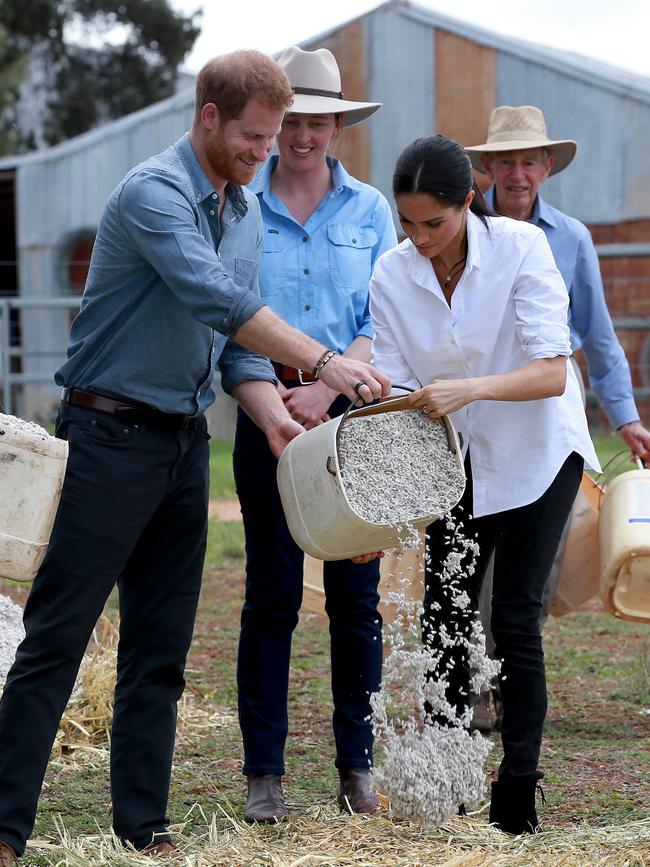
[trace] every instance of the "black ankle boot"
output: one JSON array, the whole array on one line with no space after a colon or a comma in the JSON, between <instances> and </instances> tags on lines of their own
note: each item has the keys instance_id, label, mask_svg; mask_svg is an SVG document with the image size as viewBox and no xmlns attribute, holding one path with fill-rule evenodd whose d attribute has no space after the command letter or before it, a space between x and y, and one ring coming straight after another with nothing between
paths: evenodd
<instances>
[{"instance_id":1,"label":"black ankle boot","mask_svg":"<svg viewBox=\"0 0 650 867\"><path fill-rule=\"evenodd\" d=\"M535 833L540 829L535 807L535 798L538 781L537 777L527 777L520 779L506 779L492 782L489 821L502 831L510 834ZM545 803L543 792L539 786L542 798L542 803Z\"/></svg>"}]
</instances>

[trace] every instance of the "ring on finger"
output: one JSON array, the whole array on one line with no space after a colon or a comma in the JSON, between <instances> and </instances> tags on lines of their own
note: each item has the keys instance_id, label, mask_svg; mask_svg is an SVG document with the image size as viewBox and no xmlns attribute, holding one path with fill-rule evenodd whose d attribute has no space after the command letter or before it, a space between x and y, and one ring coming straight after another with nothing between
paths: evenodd
<instances>
[{"instance_id":1,"label":"ring on finger","mask_svg":"<svg viewBox=\"0 0 650 867\"><path fill-rule=\"evenodd\" d=\"M362 386L366 385L365 381L361 380L360 380L353 386L353 390L360 396L359 390Z\"/></svg>"},{"instance_id":2,"label":"ring on finger","mask_svg":"<svg viewBox=\"0 0 650 867\"><path fill-rule=\"evenodd\" d=\"M423 413L428 415L431 411L429 407L427 405L423 405L422 409Z\"/></svg>"}]
</instances>

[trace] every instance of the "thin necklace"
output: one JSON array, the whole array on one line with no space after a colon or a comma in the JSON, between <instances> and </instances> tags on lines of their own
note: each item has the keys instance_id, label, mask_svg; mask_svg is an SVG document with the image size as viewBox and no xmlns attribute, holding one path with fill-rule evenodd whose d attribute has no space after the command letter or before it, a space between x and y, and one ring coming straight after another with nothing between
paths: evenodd
<instances>
[{"instance_id":1,"label":"thin necklace","mask_svg":"<svg viewBox=\"0 0 650 867\"><path fill-rule=\"evenodd\" d=\"M444 283L444 289L448 288L455 276L461 272L465 264L466 260L466 255L463 258L453 265L446 277Z\"/></svg>"}]
</instances>

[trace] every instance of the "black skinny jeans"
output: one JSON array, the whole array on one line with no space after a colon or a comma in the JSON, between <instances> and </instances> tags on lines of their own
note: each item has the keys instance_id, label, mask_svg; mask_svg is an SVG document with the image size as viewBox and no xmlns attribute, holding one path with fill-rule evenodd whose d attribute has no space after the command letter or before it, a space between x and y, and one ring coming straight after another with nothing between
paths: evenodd
<instances>
[{"instance_id":1,"label":"black skinny jeans","mask_svg":"<svg viewBox=\"0 0 650 867\"><path fill-rule=\"evenodd\" d=\"M455 519L463 522L462 533L469 538L476 537L480 550L476 570L472 576L464 575L459 586L469 594L471 605L464 610L454 606L448 588L436 575L450 550L449 533L442 520L427 527L429 563L426 571L423 628L425 639L439 650L438 631L443 623L451 634L468 631L477 616L478 600L484 573L493 550L495 555L491 626L495 642L495 658L502 660L500 682L504 711L501 735L504 754L499 770L499 779L541 777L537 767L547 706L547 693L540 623L544 587L582 476L584 460L576 452L568 457L550 486L539 499L529 505L474 519L470 518L473 490L469 454L466 460L467 486L462 499L452 513ZM450 661L448 699L461 713L469 702L469 676L467 652L461 648L442 648L442 671Z\"/></svg>"},{"instance_id":2,"label":"black skinny jeans","mask_svg":"<svg viewBox=\"0 0 650 867\"><path fill-rule=\"evenodd\" d=\"M166 813L175 735L177 702L183 691L185 662L192 635L206 546L209 448L204 418L193 431L155 430L91 410L63 405L57 420L57 435L69 441L70 452L60 504L47 553L30 592L24 613L25 637L19 647L0 702L0 837L21 855L34 824L40 790L56 732L92 630L114 585L118 582L120 599L120 633L111 746L111 783L114 831L137 848L168 839Z\"/></svg>"},{"instance_id":3,"label":"black skinny jeans","mask_svg":"<svg viewBox=\"0 0 650 867\"><path fill-rule=\"evenodd\" d=\"M288 729L288 687L292 638L302 600L304 554L290 536L276 484L277 464L264 435L240 409L235 442L234 461L235 478L242 511L246 540L246 596L242 612L237 671L239 715L244 747L244 774L284 774L284 750ZM333 721L337 768L367 768L372 760L373 737L370 719L370 694L379 689L382 663L381 617L378 611L379 560L359 565L346 560L324 563L325 607L330 620ZM329 411L331 416L340 414L349 402L339 397Z\"/></svg>"}]
</instances>

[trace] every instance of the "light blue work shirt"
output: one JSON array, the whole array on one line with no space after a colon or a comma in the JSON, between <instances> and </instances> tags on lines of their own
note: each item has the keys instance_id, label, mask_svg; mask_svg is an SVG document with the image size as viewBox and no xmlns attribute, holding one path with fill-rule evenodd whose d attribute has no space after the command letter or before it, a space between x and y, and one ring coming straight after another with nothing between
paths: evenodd
<instances>
[{"instance_id":1,"label":"light blue work shirt","mask_svg":"<svg viewBox=\"0 0 650 867\"><path fill-rule=\"evenodd\" d=\"M572 351L576 352L582 348L586 356L590 386L613 428L640 419L634 397L629 365L615 332L607 306L597 254L588 228L582 223L551 206L538 194L529 222L541 228L546 234L558 268L562 275L570 295L569 318ZM487 190L485 197L490 207L494 209L494 186Z\"/></svg>"},{"instance_id":2,"label":"light blue work shirt","mask_svg":"<svg viewBox=\"0 0 650 867\"><path fill-rule=\"evenodd\" d=\"M373 337L370 320L368 285L374 264L382 253L396 245L397 238L390 208L385 198L378 190L351 177L338 160L328 156L333 185L303 226L291 215L284 202L270 191L271 177L279 159L276 154L263 166L250 186L259 199L264 227L263 256L260 271L260 287L262 299L289 323L337 352L344 352L357 336Z\"/></svg>"},{"instance_id":3,"label":"light blue work shirt","mask_svg":"<svg viewBox=\"0 0 650 867\"><path fill-rule=\"evenodd\" d=\"M262 244L262 229L257 198L244 188L228 184L225 205L219 222L219 197L195 156L187 134L174 145L132 169L110 195L101 218L80 311L72 327L67 360L55 374L57 384L135 400L166 412L192 415L204 411L215 399L211 388L215 362L219 364L224 389L228 391L245 380L277 381L268 360L227 340L265 304L259 297L258 273Z\"/></svg>"}]
</instances>

